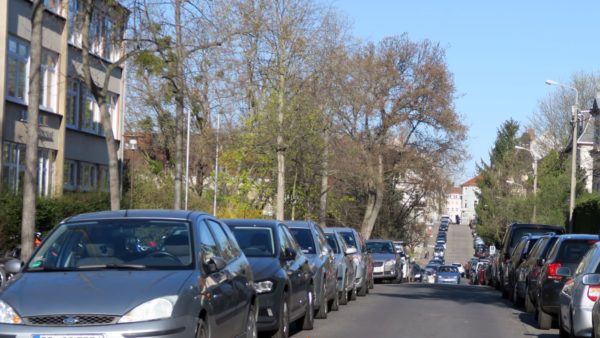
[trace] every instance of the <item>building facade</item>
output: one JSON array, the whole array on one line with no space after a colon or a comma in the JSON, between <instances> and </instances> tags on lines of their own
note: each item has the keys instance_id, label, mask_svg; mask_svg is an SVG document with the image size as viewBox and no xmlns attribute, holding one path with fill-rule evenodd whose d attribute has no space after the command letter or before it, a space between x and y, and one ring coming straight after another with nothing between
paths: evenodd
<instances>
[{"instance_id":1,"label":"building facade","mask_svg":"<svg viewBox=\"0 0 600 338\"><path fill-rule=\"evenodd\" d=\"M462 191L461 214L461 224L470 224L471 221L476 219L476 213L475 209L478 204L479 200L480 189L477 186L477 182L480 177L475 177L465 182L461 185Z\"/></svg>"},{"instance_id":2,"label":"building facade","mask_svg":"<svg viewBox=\"0 0 600 338\"><path fill-rule=\"evenodd\" d=\"M81 34L76 13L81 10L78 0L43 0L46 7L43 20L40 113L39 122L40 127L38 177L38 192L40 196L59 195L64 191L108 191L108 156L98 108L93 96L80 79L82 65ZM0 187L3 191L20 192L22 188L27 131L28 81L30 70L30 47L32 2L28 0L1 0L0 5L0 47L0 81L0 178ZM123 32L113 15L115 8L102 8L103 1L93 1L96 6L90 28L90 49L92 61L92 76L97 81L104 78L103 65L117 61L122 51L122 44L118 43ZM120 142L122 135L125 98L125 68L119 67L112 72L109 83L109 107L115 139ZM122 16L125 8L118 8Z\"/></svg>"},{"instance_id":3,"label":"building facade","mask_svg":"<svg viewBox=\"0 0 600 338\"><path fill-rule=\"evenodd\" d=\"M452 187L449 192L446 196L446 207L445 214L450 216L451 222L455 222L458 216L462 218L461 210L462 211L462 187Z\"/></svg>"}]
</instances>

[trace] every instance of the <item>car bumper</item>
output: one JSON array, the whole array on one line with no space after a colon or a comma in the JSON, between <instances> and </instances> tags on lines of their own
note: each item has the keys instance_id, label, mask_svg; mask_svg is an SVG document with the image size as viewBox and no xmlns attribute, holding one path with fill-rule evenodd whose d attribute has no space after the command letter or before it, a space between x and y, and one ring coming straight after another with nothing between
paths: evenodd
<instances>
[{"instance_id":1,"label":"car bumper","mask_svg":"<svg viewBox=\"0 0 600 338\"><path fill-rule=\"evenodd\" d=\"M460 280L454 279L437 279L436 282L436 284L460 284Z\"/></svg>"},{"instance_id":2,"label":"car bumper","mask_svg":"<svg viewBox=\"0 0 600 338\"><path fill-rule=\"evenodd\" d=\"M573 312L573 330L576 337L592 337L592 308L578 308L580 309L575 308Z\"/></svg>"},{"instance_id":3,"label":"car bumper","mask_svg":"<svg viewBox=\"0 0 600 338\"><path fill-rule=\"evenodd\" d=\"M551 282L546 282L542 285L540 301L540 306L543 310L545 312L549 314L556 315L558 314L560 309L559 302L559 296L564 284L560 282L550 281Z\"/></svg>"},{"instance_id":4,"label":"car bumper","mask_svg":"<svg viewBox=\"0 0 600 338\"><path fill-rule=\"evenodd\" d=\"M397 270L396 269L386 270L384 269L380 270L378 269L373 271L373 278L376 280L389 279L393 279L397 278L398 274Z\"/></svg>"},{"instance_id":5,"label":"car bumper","mask_svg":"<svg viewBox=\"0 0 600 338\"><path fill-rule=\"evenodd\" d=\"M140 337L173 338L181 338L194 336L197 324L196 319L189 316L184 317L153 321L133 323L77 327L71 326L54 326L14 325L0 324L0 337L25 338L34 338L40 335L46 336L69 337L91 337L114 338L136 338Z\"/></svg>"}]
</instances>

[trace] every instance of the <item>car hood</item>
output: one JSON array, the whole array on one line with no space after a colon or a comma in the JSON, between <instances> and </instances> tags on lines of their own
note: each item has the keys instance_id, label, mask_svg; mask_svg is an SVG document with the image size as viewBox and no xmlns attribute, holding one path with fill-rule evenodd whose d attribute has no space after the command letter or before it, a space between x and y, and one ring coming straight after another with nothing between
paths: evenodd
<instances>
[{"instance_id":1,"label":"car hood","mask_svg":"<svg viewBox=\"0 0 600 338\"><path fill-rule=\"evenodd\" d=\"M272 257L248 257L248 260L252 269L253 275L255 281L261 281L267 279L271 279L281 268L279 259Z\"/></svg>"},{"instance_id":2,"label":"car hood","mask_svg":"<svg viewBox=\"0 0 600 338\"><path fill-rule=\"evenodd\" d=\"M38 315L60 314L92 314L123 315L135 307L149 300L159 297L179 294L186 281L192 276L194 270L178 271L169 270L153 271L125 271L105 270L101 271L38 272L31 272L20 275L14 282L9 284L0 294L0 298L8 303L23 317Z\"/></svg>"},{"instance_id":3,"label":"car hood","mask_svg":"<svg viewBox=\"0 0 600 338\"><path fill-rule=\"evenodd\" d=\"M376 261L380 261L395 260L396 258L395 254L376 253L372 253L371 255L373 260Z\"/></svg>"}]
</instances>

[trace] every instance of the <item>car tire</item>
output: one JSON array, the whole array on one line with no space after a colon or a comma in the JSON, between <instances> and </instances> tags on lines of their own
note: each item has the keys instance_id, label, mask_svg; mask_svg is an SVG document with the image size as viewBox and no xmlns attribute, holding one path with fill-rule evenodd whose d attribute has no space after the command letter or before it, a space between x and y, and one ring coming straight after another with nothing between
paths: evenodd
<instances>
[{"instance_id":1,"label":"car tire","mask_svg":"<svg viewBox=\"0 0 600 338\"><path fill-rule=\"evenodd\" d=\"M257 330L257 313L254 305L250 305L250 309L249 309L247 322L246 329L246 337L249 338L257 338L258 335Z\"/></svg>"},{"instance_id":2,"label":"car tire","mask_svg":"<svg viewBox=\"0 0 600 338\"><path fill-rule=\"evenodd\" d=\"M290 330L289 315L288 295L284 292L282 297L282 301L280 307L279 315L280 317L278 321L278 329L275 333L270 336L273 338L288 338Z\"/></svg>"},{"instance_id":3,"label":"car tire","mask_svg":"<svg viewBox=\"0 0 600 338\"><path fill-rule=\"evenodd\" d=\"M529 291L527 286L525 293L525 311L528 313L534 313L535 311L535 307L532 301L531 302L531 298L529 295Z\"/></svg>"},{"instance_id":4,"label":"car tire","mask_svg":"<svg viewBox=\"0 0 600 338\"><path fill-rule=\"evenodd\" d=\"M209 336L209 329L207 323L201 318L199 318L198 321L196 332L196 338L208 338Z\"/></svg>"},{"instance_id":5,"label":"car tire","mask_svg":"<svg viewBox=\"0 0 600 338\"><path fill-rule=\"evenodd\" d=\"M307 301L305 313L302 317L298 319L296 323L301 330L312 330L314 327L314 292L311 287L307 292Z\"/></svg>"},{"instance_id":6,"label":"car tire","mask_svg":"<svg viewBox=\"0 0 600 338\"><path fill-rule=\"evenodd\" d=\"M537 314L537 316L538 328L542 330L548 330L551 328L552 322L552 316L546 313L542 310L540 305L538 301Z\"/></svg>"},{"instance_id":7,"label":"car tire","mask_svg":"<svg viewBox=\"0 0 600 338\"><path fill-rule=\"evenodd\" d=\"M564 329L560 313L559 312L558 321L559 337L562 338L569 338L571 337L569 333Z\"/></svg>"},{"instance_id":8,"label":"car tire","mask_svg":"<svg viewBox=\"0 0 600 338\"><path fill-rule=\"evenodd\" d=\"M355 301L357 298L357 293L356 286L354 286L352 290L349 293L349 300L351 301Z\"/></svg>"},{"instance_id":9,"label":"car tire","mask_svg":"<svg viewBox=\"0 0 600 338\"><path fill-rule=\"evenodd\" d=\"M371 278L369 280L369 287L367 288L372 289L374 288L374 278L372 275Z\"/></svg>"},{"instance_id":10,"label":"car tire","mask_svg":"<svg viewBox=\"0 0 600 338\"><path fill-rule=\"evenodd\" d=\"M518 308L522 306L523 306L523 300L519 297L518 292L518 285L516 281L513 288L512 297L512 301L514 306Z\"/></svg>"},{"instance_id":11,"label":"car tire","mask_svg":"<svg viewBox=\"0 0 600 338\"><path fill-rule=\"evenodd\" d=\"M363 283L361 287L357 290L357 294L358 296L363 297L367 295L368 283L367 277L366 275L364 279L363 277Z\"/></svg>"},{"instance_id":12,"label":"car tire","mask_svg":"<svg viewBox=\"0 0 600 338\"><path fill-rule=\"evenodd\" d=\"M339 304L342 305L347 305L349 300L349 292L347 291L341 291L338 296L339 300Z\"/></svg>"},{"instance_id":13,"label":"car tire","mask_svg":"<svg viewBox=\"0 0 600 338\"><path fill-rule=\"evenodd\" d=\"M330 311L337 311L339 310L340 300L337 292L335 292L335 296L329 301L329 305Z\"/></svg>"},{"instance_id":14,"label":"car tire","mask_svg":"<svg viewBox=\"0 0 600 338\"><path fill-rule=\"evenodd\" d=\"M322 285L320 304L315 316L316 319L327 319L328 313L328 302L326 296L326 290L325 279L324 277L322 284Z\"/></svg>"}]
</instances>

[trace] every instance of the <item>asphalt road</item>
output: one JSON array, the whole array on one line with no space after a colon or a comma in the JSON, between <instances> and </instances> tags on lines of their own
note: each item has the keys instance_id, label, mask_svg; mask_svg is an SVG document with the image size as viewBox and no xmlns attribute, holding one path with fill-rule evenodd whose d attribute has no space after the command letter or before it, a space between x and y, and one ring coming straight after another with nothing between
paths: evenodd
<instances>
[{"instance_id":1,"label":"asphalt road","mask_svg":"<svg viewBox=\"0 0 600 338\"><path fill-rule=\"evenodd\" d=\"M329 313L329 318L325 320L315 320L315 328L311 331L292 332L295 338L312 337L417 337L430 338L476 337L497 338L530 337L550 338L558 337L558 330L541 331L536 328L533 315L524 313L523 309L514 309L508 301L502 299L499 292L487 286L457 285L434 285L414 283L407 284L377 284L367 297L360 297L346 306L341 306L340 311ZM463 225L456 226L452 224L449 229L446 262L460 261L464 263L472 254L472 239L469 228Z\"/></svg>"}]
</instances>

